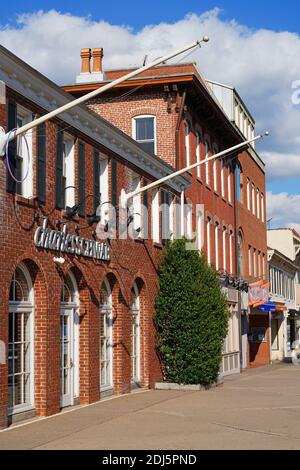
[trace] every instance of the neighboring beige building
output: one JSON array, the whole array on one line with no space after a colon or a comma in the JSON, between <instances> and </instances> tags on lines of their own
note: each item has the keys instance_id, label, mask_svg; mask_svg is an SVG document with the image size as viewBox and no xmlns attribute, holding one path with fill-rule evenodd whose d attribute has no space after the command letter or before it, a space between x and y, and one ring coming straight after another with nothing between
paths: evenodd
<instances>
[{"instance_id":1,"label":"neighboring beige building","mask_svg":"<svg viewBox=\"0 0 300 470\"><path fill-rule=\"evenodd\" d=\"M276 311L272 313L271 322L271 358L273 361L278 360L290 360L294 353L295 349L299 349L300 332L300 235L293 229L288 229L278 229L268 230L267 236L268 242L268 255L270 287L270 301L275 305Z\"/></svg>"}]
</instances>

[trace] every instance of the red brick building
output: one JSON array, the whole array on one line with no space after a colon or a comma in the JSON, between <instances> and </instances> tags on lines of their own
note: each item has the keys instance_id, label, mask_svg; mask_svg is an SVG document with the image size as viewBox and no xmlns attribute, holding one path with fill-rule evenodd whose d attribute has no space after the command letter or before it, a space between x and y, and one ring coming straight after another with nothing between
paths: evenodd
<instances>
[{"instance_id":1,"label":"red brick building","mask_svg":"<svg viewBox=\"0 0 300 470\"><path fill-rule=\"evenodd\" d=\"M154 382L161 379L161 367L155 352L155 333L153 323L154 303L157 286L157 269L163 247L160 230L155 244L145 233L148 226L160 227L160 216L157 210L151 212L151 193L143 193L143 203L150 208L149 213L137 214L139 205L133 207L133 212L125 217L125 228L132 228L132 238L99 240L96 233L95 209L99 206L101 219L97 226L110 231L110 218L122 188L129 190L160 178L174 171L173 167L146 151L132 139L84 106L79 106L29 132L9 145L9 160L12 173L19 183L11 176L4 158L0 160L0 255L1 263L0 316L0 427L5 427L10 422L34 415L47 416L58 412L66 406L91 403L108 394L130 392L131 388L153 386ZM1 46L0 51L0 71L1 89L0 124L8 132L72 100L71 96ZM177 177L159 191L169 198L178 198L181 191L190 185L186 177ZM112 207L105 211L105 206L109 201Z\"/></svg>"},{"instance_id":2,"label":"red brick building","mask_svg":"<svg viewBox=\"0 0 300 470\"><path fill-rule=\"evenodd\" d=\"M269 318L258 311L241 315L241 298L237 286L266 275L267 258L265 208L265 176L264 165L253 145L249 149L228 157L222 161L211 162L191 171L189 175L191 186L185 193L185 201L192 204L192 208L186 219L191 221L192 228L186 227L187 234L193 230L197 235L198 248L202 248L209 263L213 264L222 277L230 275L232 285L227 292L231 313L229 325L229 335L225 343L222 370L224 374L240 371L240 366L269 364ZM138 77L125 82L88 103L91 109L111 122L169 164L178 169L185 167L215 153L253 137L255 122L241 99L234 89L212 82L205 81L194 64L164 65L145 72ZM75 85L65 86L65 90L77 97L125 74L130 70L104 71L102 67L103 49L84 49L81 54L82 69ZM257 328L264 324L266 342L247 344L252 328ZM195 208L197 204L204 204L204 211ZM93 68L89 65L93 55Z\"/></svg>"}]
</instances>

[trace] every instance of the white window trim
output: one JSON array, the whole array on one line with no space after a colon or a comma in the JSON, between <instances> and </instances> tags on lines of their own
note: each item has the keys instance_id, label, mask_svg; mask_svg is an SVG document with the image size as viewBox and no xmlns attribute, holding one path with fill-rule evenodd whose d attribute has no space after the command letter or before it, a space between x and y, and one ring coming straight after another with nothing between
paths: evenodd
<instances>
[{"instance_id":1,"label":"white window trim","mask_svg":"<svg viewBox=\"0 0 300 470\"><path fill-rule=\"evenodd\" d=\"M188 120L187 120L185 124L185 150L186 166L190 166L190 134L191 126Z\"/></svg>"},{"instance_id":2,"label":"white window trim","mask_svg":"<svg viewBox=\"0 0 300 470\"><path fill-rule=\"evenodd\" d=\"M25 136L19 136L17 139L17 146L19 146L19 140L22 139L21 142L22 155L20 155L23 161L22 170L22 174L20 175L20 179L23 180L28 170L27 178L21 183L21 190L20 195L24 197L29 199L33 197L33 133L31 129L25 133ZM33 121L33 115L31 111L18 104L17 105L17 120L19 116L22 121L22 125L25 125Z\"/></svg>"},{"instance_id":3,"label":"white window trim","mask_svg":"<svg viewBox=\"0 0 300 470\"><path fill-rule=\"evenodd\" d=\"M228 164L228 178L227 176L228 184L228 202L232 203L232 173L231 169L232 169L230 164Z\"/></svg>"},{"instance_id":4,"label":"white window trim","mask_svg":"<svg viewBox=\"0 0 300 470\"><path fill-rule=\"evenodd\" d=\"M260 200L260 192L258 188L257 189L257 196L256 194L257 202L257 218L260 219L260 205L261 207Z\"/></svg>"},{"instance_id":5,"label":"white window trim","mask_svg":"<svg viewBox=\"0 0 300 470\"><path fill-rule=\"evenodd\" d=\"M201 161L201 149L202 135L201 131L197 130L196 133L196 159L197 163L200 163ZM201 176L201 167L199 166L197 166L197 176L200 180Z\"/></svg>"},{"instance_id":6,"label":"white window trim","mask_svg":"<svg viewBox=\"0 0 300 470\"><path fill-rule=\"evenodd\" d=\"M265 194L261 193L261 219L264 224L265 221L265 206L264 195Z\"/></svg>"},{"instance_id":7,"label":"white window trim","mask_svg":"<svg viewBox=\"0 0 300 470\"><path fill-rule=\"evenodd\" d=\"M153 242L158 243L160 242L160 217L159 196L159 189L157 188L152 191L151 217L152 223L152 238Z\"/></svg>"},{"instance_id":8,"label":"white window trim","mask_svg":"<svg viewBox=\"0 0 300 470\"><path fill-rule=\"evenodd\" d=\"M30 394L30 405L17 405L13 407L8 408L8 415L12 415L28 411L34 409L35 405L34 395L35 385L35 371L34 354L35 334L34 327L35 323L34 300L34 291L31 277L29 272L25 265L22 264L22 263L17 266L23 273L27 282L29 291L29 301L19 302L9 301L9 314L22 313L30 313L30 328L31 332L30 353L30 364L31 378L29 394Z\"/></svg>"},{"instance_id":9,"label":"white window trim","mask_svg":"<svg viewBox=\"0 0 300 470\"><path fill-rule=\"evenodd\" d=\"M217 170L218 164L217 166L217 162L216 158L213 162L213 173L214 187L214 191L217 192L218 192L218 179ZM213 150L213 154L217 154L218 152L217 146L216 148L214 145Z\"/></svg>"},{"instance_id":10,"label":"white window trim","mask_svg":"<svg viewBox=\"0 0 300 470\"><path fill-rule=\"evenodd\" d=\"M100 352L100 391L105 391L109 390L113 388L113 321L112 317L113 313L112 304L112 294L110 286L106 277L103 282L105 285L108 295L108 301L106 305L100 305L100 322L103 320L102 315L106 314L109 321L109 325L107 327L108 334L109 340L109 357L110 365L109 369L110 379L110 383L105 385L101 385L101 349ZM101 347L101 340L100 342L100 349Z\"/></svg>"},{"instance_id":11,"label":"white window trim","mask_svg":"<svg viewBox=\"0 0 300 470\"><path fill-rule=\"evenodd\" d=\"M137 310L136 317L137 315L136 332L136 349L135 353L136 359L136 376L130 379L136 383L140 383L141 381L141 349L140 345L141 341L140 334L140 321L141 323L140 317L141 319L140 310L140 295L136 282L134 282L133 287L134 292L136 296L137 302ZM131 306L131 313L133 316L133 310ZM132 327L133 329L133 324Z\"/></svg>"},{"instance_id":12,"label":"white window trim","mask_svg":"<svg viewBox=\"0 0 300 470\"><path fill-rule=\"evenodd\" d=\"M66 179L66 185L65 196L65 207L70 206L68 207L73 207L75 204L75 154L74 156L75 144L74 137L64 132L64 143L66 151L66 154L63 159L63 175Z\"/></svg>"},{"instance_id":13,"label":"white window trim","mask_svg":"<svg viewBox=\"0 0 300 470\"><path fill-rule=\"evenodd\" d=\"M207 262L210 267L211 263L211 219L209 218L208 217L206 223L206 227L207 249Z\"/></svg>"},{"instance_id":14,"label":"white window trim","mask_svg":"<svg viewBox=\"0 0 300 470\"><path fill-rule=\"evenodd\" d=\"M221 195L224 199L225 197L225 165L224 158L222 158L221 161Z\"/></svg>"},{"instance_id":15,"label":"white window trim","mask_svg":"<svg viewBox=\"0 0 300 470\"><path fill-rule=\"evenodd\" d=\"M215 267L216 271L219 271L220 266L219 265L219 224L217 223L216 222L214 231L215 239Z\"/></svg>"},{"instance_id":16,"label":"white window trim","mask_svg":"<svg viewBox=\"0 0 300 470\"><path fill-rule=\"evenodd\" d=\"M132 137L135 141L140 142L152 142L152 138L151 140L138 141L136 137L136 122L138 119L147 118L154 118L154 152L156 156L157 154L157 134L156 117L155 115L147 114L143 114L135 116L132 119Z\"/></svg>"},{"instance_id":17,"label":"white window trim","mask_svg":"<svg viewBox=\"0 0 300 470\"><path fill-rule=\"evenodd\" d=\"M255 186L252 182L252 212L254 216L256 212L255 203Z\"/></svg>"},{"instance_id":18,"label":"white window trim","mask_svg":"<svg viewBox=\"0 0 300 470\"><path fill-rule=\"evenodd\" d=\"M209 162L206 162L205 165L205 181L208 186L210 183L209 166ZM205 142L205 159L207 159L209 158L209 154L210 148L209 142L207 139Z\"/></svg>"},{"instance_id":19,"label":"white window trim","mask_svg":"<svg viewBox=\"0 0 300 470\"><path fill-rule=\"evenodd\" d=\"M230 267L230 274L233 274L233 233L234 232L230 231L229 238L229 249Z\"/></svg>"},{"instance_id":20,"label":"white window trim","mask_svg":"<svg viewBox=\"0 0 300 470\"><path fill-rule=\"evenodd\" d=\"M223 270L226 271L227 269L227 261L226 256L227 258L226 241L227 230L225 225L223 228L222 238L223 250Z\"/></svg>"},{"instance_id":21,"label":"white window trim","mask_svg":"<svg viewBox=\"0 0 300 470\"><path fill-rule=\"evenodd\" d=\"M250 180L251 179L247 178L247 184L246 182L247 188L247 209L249 210L251 209L250 204Z\"/></svg>"}]
</instances>

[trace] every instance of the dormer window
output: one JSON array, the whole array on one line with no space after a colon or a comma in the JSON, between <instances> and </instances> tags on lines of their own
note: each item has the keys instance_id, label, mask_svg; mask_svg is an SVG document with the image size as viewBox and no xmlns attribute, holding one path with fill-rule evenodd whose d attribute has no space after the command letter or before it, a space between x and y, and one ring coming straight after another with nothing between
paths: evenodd
<instances>
[{"instance_id":1,"label":"dormer window","mask_svg":"<svg viewBox=\"0 0 300 470\"><path fill-rule=\"evenodd\" d=\"M141 115L143 116L138 116L133 119L133 137L137 142L143 146L144 150L151 154L156 154L156 123L155 116Z\"/></svg>"}]
</instances>

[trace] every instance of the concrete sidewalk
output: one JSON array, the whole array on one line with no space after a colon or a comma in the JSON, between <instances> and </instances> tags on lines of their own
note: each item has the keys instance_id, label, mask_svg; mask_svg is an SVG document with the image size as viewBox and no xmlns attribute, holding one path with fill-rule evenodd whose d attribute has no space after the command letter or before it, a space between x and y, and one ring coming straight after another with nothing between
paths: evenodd
<instances>
[{"instance_id":1,"label":"concrete sidewalk","mask_svg":"<svg viewBox=\"0 0 300 470\"><path fill-rule=\"evenodd\" d=\"M104 401L97 404L62 413L54 417L37 420L33 423L19 426L0 433L0 449L160 449L300 449L300 367L289 365L276 365L271 367L251 371L227 379L222 387L205 392L145 391Z\"/></svg>"}]
</instances>

